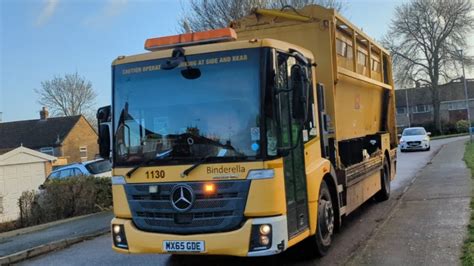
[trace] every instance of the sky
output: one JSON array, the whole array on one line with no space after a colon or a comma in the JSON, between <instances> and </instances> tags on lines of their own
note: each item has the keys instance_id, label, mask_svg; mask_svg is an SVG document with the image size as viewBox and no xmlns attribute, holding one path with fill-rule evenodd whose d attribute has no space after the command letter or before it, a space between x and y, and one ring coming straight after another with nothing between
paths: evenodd
<instances>
[{"instance_id":1,"label":"sky","mask_svg":"<svg viewBox=\"0 0 474 266\"><path fill-rule=\"evenodd\" d=\"M178 34L178 21L187 5L187 0L0 0L0 112L3 112L3 122L38 118L41 107L37 102L36 89L41 89L41 82L64 74L76 72L90 82L97 93L96 106L98 107L110 104L111 92L111 63L118 55L130 55L144 52L144 42L147 38ZM395 8L407 0L351 0L346 2L343 15L373 38L380 39L387 30Z\"/></svg>"}]
</instances>

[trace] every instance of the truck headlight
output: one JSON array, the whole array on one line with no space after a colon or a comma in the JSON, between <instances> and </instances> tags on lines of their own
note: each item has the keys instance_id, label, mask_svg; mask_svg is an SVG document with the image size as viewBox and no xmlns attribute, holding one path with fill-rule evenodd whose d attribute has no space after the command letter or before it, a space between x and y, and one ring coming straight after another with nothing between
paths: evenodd
<instances>
[{"instance_id":1,"label":"truck headlight","mask_svg":"<svg viewBox=\"0 0 474 266\"><path fill-rule=\"evenodd\" d=\"M112 226L112 235L114 246L124 249L128 249L128 243L125 234L124 226L123 225L119 225L115 224L113 225Z\"/></svg>"},{"instance_id":2,"label":"truck headlight","mask_svg":"<svg viewBox=\"0 0 474 266\"><path fill-rule=\"evenodd\" d=\"M261 224L259 225L253 225L252 227L251 234L249 251L256 251L268 249L271 247L272 243L272 228L270 224Z\"/></svg>"}]
</instances>

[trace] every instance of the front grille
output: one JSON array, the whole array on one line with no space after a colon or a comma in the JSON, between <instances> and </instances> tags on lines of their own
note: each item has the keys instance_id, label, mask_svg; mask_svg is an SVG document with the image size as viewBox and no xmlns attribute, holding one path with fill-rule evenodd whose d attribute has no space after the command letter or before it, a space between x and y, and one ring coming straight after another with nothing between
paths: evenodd
<instances>
[{"instance_id":1,"label":"front grille","mask_svg":"<svg viewBox=\"0 0 474 266\"><path fill-rule=\"evenodd\" d=\"M203 189L205 182L171 183L135 184L126 184L125 189L132 214L132 218L137 228L145 231L156 232L180 234L186 234L229 231L238 228L244 219L243 213L245 208L250 182L249 180L240 180L236 181L225 181L215 182L217 194L208 195L204 194ZM185 184L193 189L194 195L194 203L190 209L185 212L180 212L174 209L170 199L171 193L174 187L180 184ZM150 186L157 186L157 193L149 193Z\"/></svg>"}]
</instances>

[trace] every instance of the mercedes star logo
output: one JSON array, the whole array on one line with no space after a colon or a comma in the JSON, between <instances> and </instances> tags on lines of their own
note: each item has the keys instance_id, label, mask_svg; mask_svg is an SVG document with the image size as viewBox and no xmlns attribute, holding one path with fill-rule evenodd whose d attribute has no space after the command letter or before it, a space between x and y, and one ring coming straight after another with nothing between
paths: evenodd
<instances>
[{"instance_id":1,"label":"mercedes star logo","mask_svg":"<svg viewBox=\"0 0 474 266\"><path fill-rule=\"evenodd\" d=\"M178 185L173 188L170 198L173 207L178 211L183 212L188 210L192 207L194 200L194 195L193 191L191 187L187 185Z\"/></svg>"}]
</instances>

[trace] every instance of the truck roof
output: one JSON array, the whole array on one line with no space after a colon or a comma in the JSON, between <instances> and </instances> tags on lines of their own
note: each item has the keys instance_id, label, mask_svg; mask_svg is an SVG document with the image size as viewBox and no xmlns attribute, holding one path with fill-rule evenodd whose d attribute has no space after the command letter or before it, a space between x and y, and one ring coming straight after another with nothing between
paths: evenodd
<instances>
[{"instance_id":1,"label":"truck roof","mask_svg":"<svg viewBox=\"0 0 474 266\"><path fill-rule=\"evenodd\" d=\"M240 49L263 47L270 47L286 51L290 49L294 49L302 53L306 57L312 61L315 61L312 52L300 46L288 43L283 41L266 38L262 39L242 40L237 41L221 42L209 44L186 46L182 47L186 50L186 55L200 54L221 51ZM174 48L162 50L127 56L120 56L113 61L112 65L116 65L129 63L170 57Z\"/></svg>"}]
</instances>

